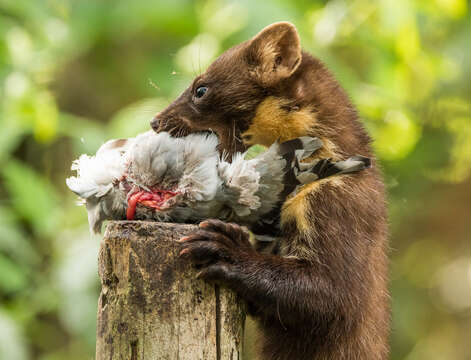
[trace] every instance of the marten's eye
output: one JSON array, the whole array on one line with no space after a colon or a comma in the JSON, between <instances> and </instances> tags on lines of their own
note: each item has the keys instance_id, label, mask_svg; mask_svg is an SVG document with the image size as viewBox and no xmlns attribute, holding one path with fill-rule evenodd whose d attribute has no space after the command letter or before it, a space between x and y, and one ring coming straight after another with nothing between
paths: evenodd
<instances>
[{"instance_id":1,"label":"marten's eye","mask_svg":"<svg viewBox=\"0 0 471 360\"><path fill-rule=\"evenodd\" d=\"M196 98L200 98L204 96L208 89L208 88L204 86L201 86L197 88L195 92L195 96Z\"/></svg>"}]
</instances>

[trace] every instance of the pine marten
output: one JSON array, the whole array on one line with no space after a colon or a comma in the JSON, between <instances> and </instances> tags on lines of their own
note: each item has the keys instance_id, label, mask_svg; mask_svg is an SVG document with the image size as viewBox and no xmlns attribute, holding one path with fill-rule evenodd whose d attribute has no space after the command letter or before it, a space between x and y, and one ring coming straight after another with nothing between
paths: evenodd
<instances>
[{"instance_id":1,"label":"pine marten","mask_svg":"<svg viewBox=\"0 0 471 360\"><path fill-rule=\"evenodd\" d=\"M278 254L259 253L250 246L247 233L237 225L214 220L202 221L199 231L182 239L182 255L201 267L200 278L221 283L237 292L247 302L250 312L257 318L261 336L259 356L263 359L327 359L331 360L354 359L384 359L388 358L389 302L387 286L387 215L383 182L370 146L371 140L358 118L357 112L343 89L320 61L301 49L299 36L295 27L286 21L269 25L253 38L224 52L171 104L154 118L151 124L155 131L168 131L176 136L207 130L215 131L220 141L220 151L229 154L246 149L253 144L269 145L276 141L284 141L301 136L320 137L325 147L315 156L340 160L356 154L372 158L372 169L351 175L332 177L306 185L294 195L286 199L281 208L281 244Z\"/></svg>"}]
</instances>

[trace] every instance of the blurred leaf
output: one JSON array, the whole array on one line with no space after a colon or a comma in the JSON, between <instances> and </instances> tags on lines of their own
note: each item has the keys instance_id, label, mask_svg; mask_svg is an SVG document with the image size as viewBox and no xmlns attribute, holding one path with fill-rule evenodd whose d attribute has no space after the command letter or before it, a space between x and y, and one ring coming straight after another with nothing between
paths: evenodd
<instances>
[{"instance_id":1,"label":"blurred leaf","mask_svg":"<svg viewBox=\"0 0 471 360\"><path fill-rule=\"evenodd\" d=\"M88 226L83 226L74 231L64 231L60 237L56 244L61 255L54 274L54 281L61 296L62 301L59 305L59 315L63 324L69 330L80 334L93 346L95 342L96 324L95 318L97 303L96 299L99 282L97 271L97 255L99 246L100 236L91 236ZM76 276L80 273L80 277Z\"/></svg>"},{"instance_id":2,"label":"blurred leaf","mask_svg":"<svg viewBox=\"0 0 471 360\"><path fill-rule=\"evenodd\" d=\"M403 58L408 61L413 61L418 54L420 50L420 40L417 27L415 22L410 22L404 24L400 27L398 35L395 41L395 45L397 53Z\"/></svg>"},{"instance_id":3,"label":"blurred leaf","mask_svg":"<svg viewBox=\"0 0 471 360\"><path fill-rule=\"evenodd\" d=\"M11 198L12 205L19 215L23 217L29 221L37 233L41 235L52 234L55 230L58 219L57 214L58 210L59 198L52 185L45 179L32 169L18 161L10 160L2 170L5 184Z\"/></svg>"},{"instance_id":4,"label":"blurred leaf","mask_svg":"<svg viewBox=\"0 0 471 360\"><path fill-rule=\"evenodd\" d=\"M435 2L442 11L447 15L453 18L460 18L466 15L467 13L467 7L468 5L467 0L435 0Z\"/></svg>"},{"instance_id":5,"label":"blurred leaf","mask_svg":"<svg viewBox=\"0 0 471 360\"><path fill-rule=\"evenodd\" d=\"M16 215L11 212L11 209L1 206L0 207L0 250L5 252L11 256L15 261L15 262L24 266L27 264L29 265L36 264L39 260L39 256L27 239L19 224L14 217Z\"/></svg>"},{"instance_id":6,"label":"blurred leaf","mask_svg":"<svg viewBox=\"0 0 471 360\"><path fill-rule=\"evenodd\" d=\"M32 132L38 142L47 143L54 139L57 130L58 116L58 109L54 98L49 91L40 91L32 90L22 96L11 98L6 98L4 118L10 123L9 127L13 135L23 128L23 132Z\"/></svg>"},{"instance_id":7,"label":"blurred leaf","mask_svg":"<svg viewBox=\"0 0 471 360\"><path fill-rule=\"evenodd\" d=\"M30 62L32 58L33 54L33 43L30 35L24 28L18 27L12 27L6 34L7 45L9 50L10 60L14 65L23 66L27 66Z\"/></svg>"},{"instance_id":8,"label":"blurred leaf","mask_svg":"<svg viewBox=\"0 0 471 360\"><path fill-rule=\"evenodd\" d=\"M20 265L16 264L8 258L4 256L0 253L0 290L5 293L15 292L24 288L27 282L26 275L23 269Z\"/></svg>"},{"instance_id":9,"label":"blurred leaf","mask_svg":"<svg viewBox=\"0 0 471 360\"><path fill-rule=\"evenodd\" d=\"M22 289L26 286L27 282L27 278L25 273L23 269L20 265L14 263L8 258L4 256L0 253L0 290L7 293L14 292Z\"/></svg>"},{"instance_id":10,"label":"blurred leaf","mask_svg":"<svg viewBox=\"0 0 471 360\"><path fill-rule=\"evenodd\" d=\"M463 115L471 112L471 104L463 98L457 97L448 96L444 96L437 100L435 105L436 111L442 114L450 114L454 116L457 115ZM447 121L447 117L440 117L436 119L439 124L446 125Z\"/></svg>"},{"instance_id":11,"label":"blurred leaf","mask_svg":"<svg viewBox=\"0 0 471 360\"><path fill-rule=\"evenodd\" d=\"M421 130L420 126L416 123L408 116L404 112L391 110L387 114L385 120L385 125L378 129L375 135L375 146L380 156L385 159L390 160L397 160L405 157L414 149L415 145L419 139Z\"/></svg>"},{"instance_id":12,"label":"blurred leaf","mask_svg":"<svg viewBox=\"0 0 471 360\"><path fill-rule=\"evenodd\" d=\"M451 164L447 169L442 169L438 172L440 177L449 181L456 182L464 181L469 175L471 171L471 117L459 117L454 119L450 119L447 124L448 130L454 134L454 143L451 152Z\"/></svg>"},{"instance_id":13,"label":"blurred leaf","mask_svg":"<svg viewBox=\"0 0 471 360\"><path fill-rule=\"evenodd\" d=\"M2 130L0 133L0 163L8 158L9 155L12 151L17 145L21 139L22 135L25 133L24 129L15 122L7 118L7 115L2 112L0 114L0 126Z\"/></svg>"},{"instance_id":14,"label":"blurred leaf","mask_svg":"<svg viewBox=\"0 0 471 360\"><path fill-rule=\"evenodd\" d=\"M29 355L27 349L26 344L20 330L14 320L8 316L8 314L3 311L0 311L0 359L11 360L25 360L29 359Z\"/></svg>"},{"instance_id":15,"label":"blurred leaf","mask_svg":"<svg viewBox=\"0 0 471 360\"><path fill-rule=\"evenodd\" d=\"M35 108L34 134L38 141L43 142L47 142L53 139L56 133L57 127L58 116L58 112L54 97L50 93L46 91L42 91L36 95L34 104Z\"/></svg>"}]
</instances>

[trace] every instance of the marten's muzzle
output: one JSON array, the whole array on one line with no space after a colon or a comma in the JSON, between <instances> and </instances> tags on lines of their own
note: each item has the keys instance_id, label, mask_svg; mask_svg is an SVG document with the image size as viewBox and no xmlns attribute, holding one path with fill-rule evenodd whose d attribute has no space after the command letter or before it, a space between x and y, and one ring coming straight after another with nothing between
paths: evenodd
<instances>
[{"instance_id":1,"label":"marten's muzzle","mask_svg":"<svg viewBox=\"0 0 471 360\"><path fill-rule=\"evenodd\" d=\"M152 120L150 124L153 130L158 133L165 131L176 137L181 137L200 130L194 126L199 115L191 105L191 95L188 88L172 103L165 109L156 115Z\"/></svg>"},{"instance_id":2,"label":"marten's muzzle","mask_svg":"<svg viewBox=\"0 0 471 360\"><path fill-rule=\"evenodd\" d=\"M159 112L154 118L151 122L152 129L158 133L163 132L167 132L171 135L175 137L180 137L185 136L195 131L191 128L185 124L185 122L177 117L168 117L162 118Z\"/></svg>"},{"instance_id":3,"label":"marten's muzzle","mask_svg":"<svg viewBox=\"0 0 471 360\"><path fill-rule=\"evenodd\" d=\"M158 133L163 132L167 132L176 137L180 137L185 136L196 131L187 125L185 121L177 116L168 116L160 115L163 113L158 113L152 120L150 124L153 130Z\"/></svg>"}]
</instances>

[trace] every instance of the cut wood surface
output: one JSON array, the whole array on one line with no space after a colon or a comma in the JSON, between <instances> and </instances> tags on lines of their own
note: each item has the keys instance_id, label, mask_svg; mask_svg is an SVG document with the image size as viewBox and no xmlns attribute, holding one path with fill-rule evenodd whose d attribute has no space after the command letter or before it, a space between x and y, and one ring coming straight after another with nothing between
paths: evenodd
<instances>
[{"instance_id":1,"label":"cut wood surface","mask_svg":"<svg viewBox=\"0 0 471 360\"><path fill-rule=\"evenodd\" d=\"M239 298L230 290L206 283L196 278L196 272L188 262L178 258L179 246L175 241L196 229L195 225L132 221L116 221L108 223L100 248L99 259L99 272L102 288L98 304L96 359L100 360L111 359L142 360L171 359L206 360L241 359L244 321L245 317L244 307Z\"/></svg>"}]
</instances>

